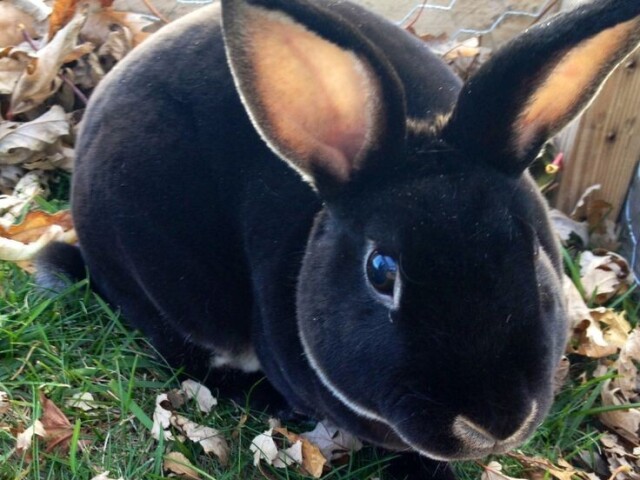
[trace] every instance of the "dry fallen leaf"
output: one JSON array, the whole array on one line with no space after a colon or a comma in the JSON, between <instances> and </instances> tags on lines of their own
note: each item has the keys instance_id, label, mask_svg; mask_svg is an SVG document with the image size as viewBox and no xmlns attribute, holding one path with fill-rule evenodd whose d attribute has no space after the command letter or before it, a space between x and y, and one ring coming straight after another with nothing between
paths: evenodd
<instances>
[{"instance_id":1,"label":"dry fallen leaf","mask_svg":"<svg viewBox=\"0 0 640 480\"><path fill-rule=\"evenodd\" d=\"M36 54L36 58L31 60L23 74L18 81L11 97L10 110L12 114L23 113L39 105L53 94L61 84L58 75L61 67L66 60L78 48L76 44L79 32L87 17L87 12L80 12L41 49Z\"/></svg>"},{"instance_id":2,"label":"dry fallen leaf","mask_svg":"<svg viewBox=\"0 0 640 480\"><path fill-rule=\"evenodd\" d=\"M188 399L195 398L201 412L208 413L212 410L213 407L217 405L217 399L213 397L210 390L205 386L195 381L189 379L182 382L181 387Z\"/></svg>"},{"instance_id":3,"label":"dry fallen leaf","mask_svg":"<svg viewBox=\"0 0 640 480\"><path fill-rule=\"evenodd\" d=\"M277 457L272 464L277 468L284 468L290 465L295 464L301 465L303 462L303 457L302 448L303 442L299 440L290 447L286 449L282 449L278 451Z\"/></svg>"},{"instance_id":4,"label":"dry fallen leaf","mask_svg":"<svg viewBox=\"0 0 640 480\"><path fill-rule=\"evenodd\" d=\"M96 12L91 12L87 21L81 32L81 38L94 44L100 48L107 43L112 32L124 32L124 38L127 38L126 47L127 51L136 46L146 39L150 34L142 30L155 23L154 19L148 15L129 12L125 12L108 9L104 9Z\"/></svg>"},{"instance_id":5,"label":"dry fallen leaf","mask_svg":"<svg viewBox=\"0 0 640 480\"><path fill-rule=\"evenodd\" d=\"M20 9L31 16L38 22L42 22L48 18L51 13L52 9L42 0L9 0Z\"/></svg>"},{"instance_id":6,"label":"dry fallen leaf","mask_svg":"<svg viewBox=\"0 0 640 480\"><path fill-rule=\"evenodd\" d=\"M601 397L603 406L622 406L640 400L638 386L638 370L634 362L640 362L640 329L636 328L629 337L618 358L611 367L619 373L616 378L607 380L602 384ZM599 418L603 423L635 446L640 446L640 408L629 408L600 413Z\"/></svg>"},{"instance_id":7,"label":"dry fallen leaf","mask_svg":"<svg viewBox=\"0 0 640 480\"><path fill-rule=\"evenodd\" d=\"M569 374L570 366L570 361L567 356L563 356L560 361L556 369L554 376L553 383L553 387L554 395L558 393L562 388L566 382Z\"/></svg>"},{"instance_id":8,"label":"dry fallen leaf","mask_svg":"<svg viewBox=\"0 0 640 480\"><path fill-rule=\"evenodd\" d=\"M182 478L194 479L198 479L200 478L199 474L195 471L191 463L181 452L171 452L165 455L163 466L164 470L176 474Z\"/></svg>"},{"instance_id":9,"label":"dry fallen leaf","mask_svg":"<svg viewBox=\"0 0 640 480\"><path fill-rule=\"evenodd\" d=\"M313 431L303 433L299 436L308 440L315 445L317 445L325 458L329 461L334 461L353 452L359 451L362 447L361 441L353 435L339 429L335 426L326 421L318 422Z\"/></svg>"},{"instance_id":10,"label":"dry fallen leaf","mask_svg":"<svg viewBox=\"0 0 640 480\"><path fill-rule=\"evenodd\" d=\"M161 435L162 435L165 440L173 440L173 435L169 430L171 423L171 418L174 412L164 407L170 404L167 394L161 394L156 397L156 406L153 415L153 424L151 434L154 439L159 440Z\"/></svg>"},{"instance_id":11,"label":"dry fallen leaf","mask_svg":"<svg viewBox=\"0 0 640 480\"><path fill-rule=\"evenodd\" d=\"M589 251L584 251L580 257L581 281L585 291L586 296L585 300L591 300L600 305L606 302L616 295L624 293L632 283L632 277L629 265L625 259L619 255L611 252L607 252L602 254L596 254Z\"/></svg>"},{"instance_id":12,"label":"dry fallen leaf","mask_svg":"<svg viewBox=\"0 0 640 480\"><path fill-rule=\"evenodd\" d=\"M600 441L603 446L603 452L612 473L611 478L618 478L621 480L640 480L640 456L638 456L639 451L634 450L630 452L620 443L620 439L612 434L606 433L600 437Z\"/></svg>"},{"instance_id":13,"label":"dry fallen leaf","mask_svg":"<svg viewBox=\"0 0 640 480\"><path fill-rule=\"evenodd\" d=\"M573 337L567 346L568 352L586 356L592 358L602 358L616 353L625 343L631 327L622 314L617 313L612 310L601 307L593 309L588 308L579 292L571 280L565 276L563 286L570 327L573 331Z\"/></svg>"},{"instance_id":14,"label":"dry fallen leaf","mask_svg":"<svg viewBox=\"0 0 640 480\"><path fill-rule=\"evenodd\" d=\"M1 226L4 217L0 217L0 260L17 262L20 267L31 273L35 272L35 267L32 261L42 249L52 241L61 241L67 243L75 243L77 239L76 233L71 222L71 217L69 211L62 211L55 214L50 214L40 211L34 211L27 213L22 223L5 228Z\"/></svg>"},{"instance_id":15,"label":"dry fallen leaf","mask_svg":"<svg viewBox=\"0 0 640 480\"><path fill-rule=\"evenodd\" d=\"M569 217L562 212L556 209L550 209L550 217L553 228L555 232L562 242L566 245L573 234L580 238L584 246L588 245L589 241L589 233L588 224L585 222L579 222Z\"/></svg>"},{"instance_id":16,"label":"dry fallen leaf","mask_svg":"<svg viewBox=\"0 0 640 480\"><path fill-rule=\"evenodd\" d=\"M481 476L481 480L526 480L524 479L519 479L512 477L508 476L502 472L502 465L496 461L492 461L487 465L483 467L484 471Z\"/></svg>"},{"instance_id":17,"label":"dry fallen leaf","mask_svg":"<svg viewBox=\"0 0 640 480\"><path fill-rule=\"evenodd\" d=\"M34 25L35 21L33 17L10 2L2 1L0 4L0 48L18 45L24 41L22 29L18 26L22 25L31 38L36 36Z\"/></svg>"},{"instance_id":18,"label":"dry fallen leaf","mask_svg":"<svg viewBox=\"0 0 640 480\"><path fill-rule=\"evenodd\" d=\"M42 409L42 416L40 420L46 432L45 439L47 446L47 451L51 451L55 448L59 448L65 450L69 448L69 442L73 433L73 426L69 420L57 406L41 392L40 395L40 401Z\"/></svg>"},{"instance_id":19,"label":"dry fallen leaf","mask_svg":"<svg viewBox=\"0 0 640 480\"><path fill-rule=\"evenodd\" d=\"M555 478L559 480L572 480L574 476L579 475L581 476L584 472L578 470L563 459L559 459L556 465L548 459L537 457L532 457L522 454L513 452L507 455L519 461L523 466L550 473Z\"/></svg>"},{"instance_id":20,"label":"dry fallen leaf","mask_svg":"<svg viewBox=\"0 0 640 480\"><path fill-rule=\"evenodd\" d=\"M252 440L250 447L250 451L254 453L254 466L257 466L261 460L265 461L267 464L272 465L274 460L278 457L278 448L273 439L273 429L270 429L258 435Z\"/></svg>"},{"instance_id":21,"label":"dry fallen leaf","mask_svg":"<svg viewBox=\"0 0 640 480\"><path fill-rule=\"evenodd\" d=\"M119 477L118 479L113 479L109 477L109 471L106 471L92 478L91 480L124 480L123 477Z\"/></svg>"},{"instance_id":22,"label":"dry fallen leaf","mask_svg":"<svg viewBox=\"0 0 640 480\"><path fill-rule=\"evenodd\" d=\"M201 445L205 453L212 453L217 456L222 466L228 463L229 448L228 444L218 430L198 424L180 415L174 414L170 419L171 424L176 428L190 440Z\"/></svg>"},{"instance_id":23,"label":"dry fallen leaf","mask_svg":"<svg viewBox=\"0 0 640 480\"><path fill-rule=\"evenodd\" d=\"M0 415L2 415L7 412L9 411L10 407L9 398L7 393L3 391L0 391Z\"/></svg>"},{"instance_id":24,"label":"dry fallen leaf","mask_svg":"<svg viewBox=\"0 0 640 480\"><path fill-rule=\"evenodd\" d=\"M98 406L92 394L88 392L84 392L80 393L72 394L72 398L65 401L65 406L72 408L76 408L85 412L88 412L96 409Z\"/></svg>"},{"instance_id":25,"label":"dry fallen leaf","mask_svg":"<svg viewBox=\"0 0 640 480\"><path fill-rule=\"evenodd\" d=\"M39 152L43 152L62 137L70 133L70 124L62 107L55 105L48 111L34 120L25 123L11 122L0 122L0 165L8 165L24 163L30 160Z\"/></svg>"},{"instance_id":26,"label":"dry fallen leaf","mask_svg":"<svg viewBox=\"0 0 640 480\"><path fill-rule=\"evenodd\" d=\"M276 427L274 430L284 436L293 444L301 441L301 446L302 460L301 464L303 469L315 478L319 478L323 475L324 468L327 463L327 458L324 456L319 447L307 439L301 436L288 431L286 428Z\"/></svg>"},{"instance_id":27,"label":"dry fallen leaf","mask_svg":"<svg viewBox=\"0 0 640 480\"><path fill-rule=\"evenodd\" d=\"M23 452L29 449L31 445L34 434L43 438L44 438L47 432L45 430L40 420L36 420L34 424L21 433L17 435L17 439L16 448L18 452Z\"/></svg>"}]
</instances>

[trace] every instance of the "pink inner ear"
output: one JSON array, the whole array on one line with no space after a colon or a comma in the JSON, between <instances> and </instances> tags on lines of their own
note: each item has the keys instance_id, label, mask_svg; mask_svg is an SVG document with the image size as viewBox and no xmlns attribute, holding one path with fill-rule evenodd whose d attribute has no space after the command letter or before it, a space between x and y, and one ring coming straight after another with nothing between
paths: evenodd
<instances>
[{"instance_id":1,"label":"pink inner ear","mask_svg":"<svg viewBox=\"0 0 640 480\"><path fill-rule=\"evenodd\" d=\"M378 86L371 73L370 68L353 53L345 50L315 34L283 14L257 8L253 8L245 30L248 44L256 46L249 51L249 62L254 71L255 91L259 113L258 127L271 145L307 176L316 169L321 169L343 181L347 181L353 170L358 168L363 152L371 142L377 128L375 121L378 116Z\"/></svg>"},{"instance_id":2,"label":"pink inner ear","mask_svg":"<svg viewBox=\"0 0 640 480\"><path fill-rule=\"evenodd\" d=\"M555 128L566 122L568 115L574 113L576 107L585 101L587 96L602 80L602 74L615 56L617 51L623 47L634 30L638 25L638 21L633 20L604 31L569 51L558 63L547 78L533 94L517 123L516 151L521 154L527 151L533 141L542 133Z\"/></svg>"}]
</instances>

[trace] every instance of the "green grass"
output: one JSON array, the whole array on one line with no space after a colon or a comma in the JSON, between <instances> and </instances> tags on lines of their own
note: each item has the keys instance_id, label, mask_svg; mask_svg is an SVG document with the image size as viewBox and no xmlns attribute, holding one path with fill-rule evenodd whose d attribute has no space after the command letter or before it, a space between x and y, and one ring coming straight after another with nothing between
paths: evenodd
<instances>
[{"instance_id":1,"label":"green grass","mask_svg":"<svg viewBox=\"0 0 640 480\"><path fill-rule=\"evenodd\" d=\"M109 470L112 478L139 479L165 478L162 470L163 456L167 451L181 451L198 468L205 479L308 479L293 469L275 469L265 465L254 467L249 445L253 437L267 428L267 417L221 399L218 407L209 415L200 414L189 404L183 408L184 415L197 422L217 428L231 444L230 465L223 466L192 443L168 442L162 445L152 439L149 429L156 396L180 385L175 372L171 372L139 333L128 329L114 312L89 290L86 282L80 282L54 298L48 298L35 291L31 278L11 264L0 263L0 390L8 392L11 400L11 410L0 418L0 479L89 479L101 471ZM601 428L595 418L603 377L584 382L577 380L581 372L594 370L595 362L586 359L573 362L571 380L559 395L546 422L521 450L524 454L556 460L561 457L589 470L589 458L595 458ZM14 453L16 432L31 425L41 415L40 391L55 402L69 418L74 427L70 451L47 451L44 441L33 441L32 450L21 456ZM349 463L331 471L324 478L334 480L384 478L383 470L388 458L380 458L377 450L367 448L350 458ZM64 405L74 393L91 392L101 407L86 413ZM454 466L461 480L478 479L482 470L477 462L460 462ZM524 476L524 467L512 458L500 457L506 473L512 476ZM627 308L632 323L637 319L638 304L630 295L617 303ZM309 430L313 425L286 425L293 431ZM88 449L80 448L80 441L90 441ZM486 459L479 463L487 464L491 459Z\"/></svg>"}]
</instances>

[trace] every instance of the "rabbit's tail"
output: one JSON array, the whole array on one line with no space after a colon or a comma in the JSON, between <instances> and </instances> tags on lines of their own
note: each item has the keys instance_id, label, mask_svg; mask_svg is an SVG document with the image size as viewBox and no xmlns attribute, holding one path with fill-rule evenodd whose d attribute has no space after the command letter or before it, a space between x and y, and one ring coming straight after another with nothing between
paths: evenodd
<instances>
[{"instance_id":1,"label":"rabbit's tail","mask_svg":"<svg viewBox=\"0 0 640 480\"><path fill-rule=\"evenodd\" d=\"M52 242L43 249L36 259L36 265L37 271L35 276L36 282L41 289L54 293L59 293L71 284L86 278L87 274L84 260L78 246L60 242Z\"/></svg>"}]
</instances>

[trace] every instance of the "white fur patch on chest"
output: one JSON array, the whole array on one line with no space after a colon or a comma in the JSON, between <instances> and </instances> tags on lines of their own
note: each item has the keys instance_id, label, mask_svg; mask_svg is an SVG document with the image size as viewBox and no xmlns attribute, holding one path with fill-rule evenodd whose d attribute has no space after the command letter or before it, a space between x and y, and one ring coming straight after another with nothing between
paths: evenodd
<instances>
[{"instance_id":1,"label":"white fur patch on chest","mask_svg":"<svg viewBox=\"0 0 640 480\"><path fill-rule=\"evenodd\" d=\"M213 369L226 367L237 369L247 373L257 372L257 371L261 370L261 364L252 346L250 346L241 352L232 352L220 350L213 353L210 358L210 365Z\"/></svg>"}]
</instances>

